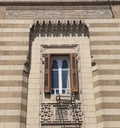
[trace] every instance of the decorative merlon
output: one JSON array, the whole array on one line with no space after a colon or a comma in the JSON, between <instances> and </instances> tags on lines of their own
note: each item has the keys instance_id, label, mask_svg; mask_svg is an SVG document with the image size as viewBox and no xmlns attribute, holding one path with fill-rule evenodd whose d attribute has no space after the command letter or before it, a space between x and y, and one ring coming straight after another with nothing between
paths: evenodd
<instances>
[{"instance_id":1,"label":"decorative merlon","mask_svg":"<svg viewBox=\"0 0 120 128\"><path fill-rule=\"evenodd\" d=\"M71 24L69 20L63 23L60 21L59 21L56 23L52 23L52 21L49 21L49 23L47 23L44 21L41 23L38 21L32 25L30 32L31 36L30 35L31 39L32 40L33 40L38 36L44 37L48 36L47 37L51 36L55 37L64 36L62 37L75 36L83 36L87 37L85 36L89 37L89 30L87 25L80 20L79 23L74 20L73 21Z\"/></svg>"}]
</instances>

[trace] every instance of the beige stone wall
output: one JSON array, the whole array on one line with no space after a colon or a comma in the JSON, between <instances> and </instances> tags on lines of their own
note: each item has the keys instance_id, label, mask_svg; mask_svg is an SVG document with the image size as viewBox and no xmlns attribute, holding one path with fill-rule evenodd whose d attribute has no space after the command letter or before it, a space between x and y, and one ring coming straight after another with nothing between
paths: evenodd
<instances>
[{"instance_id":1,"label":"beige stone wall","mask_svg":"<svg viewBox=\"0 0 120 128\"><path fill-rule=\"evenodd\" d=\"M37 37L33 43L32 52L32 56L31 69L29 77L29 85L27 90L27 83L28 75L22 71L27 71L24 65L27 60L29 39L28 35L30 30L29 28L33 23L33 21L27 20L1 20L0 23L1 30L0 45L0 91L1 91L0 95L1 101L0 105L1 115L0 128L7 128L9 124L9 126L17 128L21 127L21 128L25 127L26 119L26 113L27 115L27 127L40 127L40 104L44 102L56 102L53 96L51 100L47 100L44 96L43 89L43 79L44 60L42 54L47 53L67 53L71 52L79 54L79 66L80 98L80 102L82 102L83 122L82 128L93 127L97 128L96 123L98 126L98 128L109 127L119 127L119 63L119 27L120 21L116 19L107 20L84 20L88 25L90 29L90 39L83 37L73 37L65 38L67 37L52 38L45 38ZM91 68L91 61L97 64ZM62 49L62 45L66 45L66 49ZM61 42L60 47L56 42ZM69 48L69 43L74 46ZM26 111L26 101L27 102L27 114ZM49 46L58 47L56 49ZM28 102L27 100L27 91L28 93ZM96 116L97 118L97 124L96 121Z\"/></svg>"},{"instance_id":2,"label":"beige stone wall","mask_svg":"<svg viewBox=\"0 0 120 128\"><path fill-rule=\"evenodd\" d=\"M86 20L84 21L88 24L90 31L90 42L87 38L83 37L73 37L69 38L63 37L58 38L52 37L51 38L45 37L42 38L38 37L35 39L33 49L33 66L39 67L40 71L40 72L33 70L33 75L34 81L31 76L31 78L33 82L42 83L39 85L43 85L44 64L37 60L39 59L44 61L42 56L35 57L37 56L34 55L40 53L40 55L46 53L67 53L71 52L75 53L79 53L80 60L79 61L79 67L80 73L79 71L80 93L81 91L80 96L83 108L81 109L84 113L83 120L83 128L86 127L96 127L100 128L107 127L119 127L119 44L120 46L119 39L119 28L120 20L114 19L106 19L102 20ZM51 103L56 102L55 97L51 96L51 101L44 97L44 92L43 94L44 86L39 86L41 87L37 87L36 91L40 93L42 95L36 98L36 104L45 103ZM33 121L28 125L30 126L31 125L32 127L36 125L39 126L38 121L36 124L34 121L34 117L30 120ZM39 115L37 114L41 112L39 107L36 111L35 119L36 117L39 121L40 119ZM79 46L72 48L67 47L67 43L68 42L72 45L72 44L76 44ZM62 44L64 46L65 44L67 51L61 48ZM91 66L91 61L95 63L95 64L92 68ZM34 110L34 106L31 109L31 115ZM61 42L61 45L57 45L56 41L57 43ZM34 75L35 71L38 75ZM34 102L31 99L30 103ZM40 65L42 65L42 69L41 70ZM33 88L33 84L31 84L32 89ZM56 49L52 47L57 47ZM42 91L37 91L40 89ZM94 88L93 90L93 86L94 84ZM35 87L34 89L31 91L34 91ZM28 119L30 118L32 117L28 117ZM96 123L96 119L97 117L97 121Z\"/></svg>"},{"instance_id":3,"label":"beige stone wall","mask_svg":"<svg viewBox=\"0 0 120 128\"><path fill-rule=\"evenodd\" d=\"M0 19L5 19L6 17L6 7L0 7Z\"/></svg>"},{"instance_id":4,"label":"beige stone wall","mask_svg":"<svg viewBox=\"0 0 120 128\"><path fill-rule=\"evenodd\" d=\"M56 54L77 53L79 57L79 86L80 84L79 91L79 99L81 100L76 101L82 103L82 107L83 117L83 122L82 127L88 128L89 127L96 128L97 126L96 116L95 109L94 95L93 90L91 66L90 53L90 43L88 38L86 37L66 37L60 36L62 37L37 37L33 43L32 48L32 58L30 75L29 80L28 99L28 103L27 122L27 128L36 127L40 127L40 126L39 122L41 117L39 115L41 107L41 103L56 103L56 96L54 95L49 96L51 97L46 98L44 94L44 65L42 61L40 61L44 59L43 55L47 53Z\"/></svg>"},{"instance_id":5,"label":"beige stone wall","mask_svg":"<svg viewBox=\"0 0 120 128\"><path fill-rule=\"evenodd\" d=\"M16 17L12 15L11 20L6 19L6 7L4 6L0 7L0 72L0 128L41 128L41 103L56 103L55 96L51 96L49 99L44 96L44 53L55 53L59 54L64 53L78 53L79 71L79 100L76 101L82 104L82 118L83 122L81 128L120 128L120 105L119 101L120 93L120 65L119 67L120 59L120 19L119 21L120 16L119 11L120 13L119 5L115 5L111 8L116 19L82 19L88 25L90 32L90 37L88 38L83 36L81 37L61 37L37 37L32 43L32 49L30 52L29 41L29 36L30 28L33 23L33 18L29 17L29 20L23 20L24 18L28 19L28 12L23 13L18 11L17 16L24 14L22 18L20 17L21 20L16 20ZM75 15L66 17L54 17L53 22L57 21L57 18L64 22L68 20L73 21L74 19L79 20L79 15L82 13L79 13L77 19ZM31 66L30 75L27 68L28 64L28 53L31 52ZM42 15L41 20L49 21L49 17ZM8 10L12 9L16 12L15 8L9 7ZM91 62L95 63L91 66ZM48 10L51 10L50 6ZM61 6L60 8L57 10L61 10ZM104 17L107 13L104 13ZM9 0L5 2L10 2ZM78 15L76 12L74 14ZM58 126L53 126L56 128ZM68 7L65 8L68 10ZM13 2L14 0L10 1Z\"/></svg>"},{"instance_id":6,"label":"beige stone wall","mask_svg":"<svg viewBox=\"0 0 120 128\"><path fill-rule=\"evenodd\" d=\"M24 128L26 127L26 123L27 101L28 83L28 79L27 60L29 45L29 30L30 32L29 26L29 22L23 21L25 20L20 21L14 20L0 20L0 128L6 128L10 127L15 128Z\"/></svg>"},{"instance_id":7,"label":"beige stone wall","mask_svg":"<svg viewBox=\"0 0 120 128\"><path fill-rule=\"evenodd\" d=\"M113 5L112 8L112 10L114 14L115 18L120 18L120 5Z\"/></svg>"},{"instance_id":8,"label":"beige stone wall","mask_svg":"<svg viewBox=\"0 0 120 128\"><path fill-rule=\"evenodd\" d=\"M120 34L119 32L120 28L119 29L120 24L120 20L115 19L107 20L103 19L105 20L93 20L89 22L90 24L90 38L92 62L94 62L95 65L93 67L93 78L94 90L96 109L96 113L98 125L98 128L107 127L116 127L114 128L120 127L119 123L120 119L119 106L119 95L120 97L119 82L120 74L119 69L120 71L119 62L119 52L120 44L119 40L120 40L119 36Z\"/></svg>"}]
</instances>

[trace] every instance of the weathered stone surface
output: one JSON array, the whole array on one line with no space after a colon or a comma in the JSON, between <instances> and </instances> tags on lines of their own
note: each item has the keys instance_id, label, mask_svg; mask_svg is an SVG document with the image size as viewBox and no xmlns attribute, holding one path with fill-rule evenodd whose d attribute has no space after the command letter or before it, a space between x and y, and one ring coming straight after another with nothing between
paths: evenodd
<instances>
[{"instance_id":1,"label":"weathered stone surface","mask_svg":"<svg viewBox=\"0 0 120 128\"><path fill-rule=\"evenodd\" d=\"M6 8L4 7L0 7L0 19L4 19L6 15Z\"/></svg>"},{"instance_id":2,"label":"weathered stone surface","mask_svg":"<svg viewBox=\"0 0 120 128\"><path fill-rule=\"evenodd\" d=\"M99 9L101 10L55 10L57 11L53 10L7 10L6 14L6 18L11 19L23 19L21 18L28 19L32 19L30 18L42 20L49 19L49 20L56 19L74 19L89 18L111 18L112 16L112 14L110 10L108 9L104 9L106 10Z\"/></svg>"}]
</instances>

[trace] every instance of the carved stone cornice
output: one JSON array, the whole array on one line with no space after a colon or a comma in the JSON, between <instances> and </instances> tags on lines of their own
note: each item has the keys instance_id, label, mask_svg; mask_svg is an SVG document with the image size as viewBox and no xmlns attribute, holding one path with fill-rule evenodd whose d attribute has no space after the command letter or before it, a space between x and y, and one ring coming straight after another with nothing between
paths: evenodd
<instances>
[{"instance_id":1,"label":"carved stone cornice","mask_svg":"<svg viewBox=\"0 0 120 128\"><path fill-rule=\"evenodd\" d=\"M89 37L89 30L87 25L80 20L78 23L74 20L71 24L69 20L66 22L62 23L59 21L56 23L52 23L50 20L47 24L44 20L41 24L38 20L35 24L33 24L30 30L30 34L31 40L32 41L36 38L34 37L41 36L41 37L48 36L56 36L54 37L63 36L77 36L75 35L80 36L85 36Z\"/></svg>"}]
</instances>

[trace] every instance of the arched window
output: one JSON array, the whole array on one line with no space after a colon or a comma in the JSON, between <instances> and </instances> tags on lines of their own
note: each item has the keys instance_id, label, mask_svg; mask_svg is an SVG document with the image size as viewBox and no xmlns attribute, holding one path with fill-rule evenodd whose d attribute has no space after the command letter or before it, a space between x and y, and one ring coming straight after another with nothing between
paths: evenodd
<instances>
[{"instance_id":1,"label":"arched window","mask_svg":"<svg viewBox=\"0 0 120 128\"><path fill-rule=\"evenodd\" d=\"M69 65L68 67L69 63L68 58L67 56L61 56L59 57L53 57L52 60L51 66L52 70L51 71L51 75L52 79L51 80L52 88L51 93L54 94L62 94L69 93L70 91L70 85L69 87L70 83L70 79L69 70Z\"/></svg>"},{"instance_id":2,"label":"arched window","mask_svg":"<svg viewBox=\"0 0 120 128\"><path fill-rule=\"evenodd\" d=\"M44 89L45 93L58 94L66 94L72 92L76 93L77 92L78 92L79 85L78 80L78 68L77 63L76 54L72 53L71 54L62 56L60 55L56 56L58 55L54 55L46 54L45 57L45 66L44 83Z\"/></svg>"}]
</instances>

